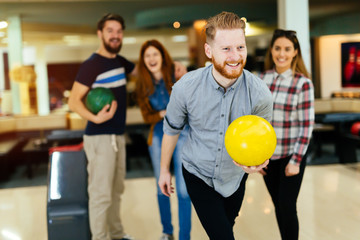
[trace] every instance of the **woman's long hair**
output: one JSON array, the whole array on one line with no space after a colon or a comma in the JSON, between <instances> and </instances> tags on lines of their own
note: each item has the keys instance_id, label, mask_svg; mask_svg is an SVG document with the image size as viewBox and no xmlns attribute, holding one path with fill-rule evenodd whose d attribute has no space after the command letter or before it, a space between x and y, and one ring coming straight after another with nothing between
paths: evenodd
<instances>
[{"instance_id":1,"label":"woman's long hair","mask_svg":"<svg viewBox=\"0 0 360 240\"><path fill-rule=\"evenodd\" d=\"M162 44L158 41L153 39L154 40L149 40L144 43L143 44L140 51L139 61L138 65L139 75L136 86L136 98L142 98L147 97L154 93L154 81L152 77L151 73L146 66L144 60L144 53L148 47L152 46L159 50L161 54L162 58L162 64L161 69L166 88L167 88L170 93L173 84L174 68L174 63L169 54Z\"/></svg>"},{"instance_id":2,"label":"woman's long hair","mask_svg":"<svg viewBox=\"0 0 360 240\"><path fill-rule=\"evenodd\" d=\"M302 57L300 45L296 35L296 31L288 30L276 29L273 34L273 36L271 40L270 46L265 57L265 60L264 65L265 71L268 70L273 69L275 66L271 52L271 50L276 40L281 37L285 37L286 38L292 42L294 46L294 49L297 50L297 54L293 59L291 64L291 68L294 74L295 73L300 73L310 79L310 75L308 71L307 70Z\"/></svg>"}]
</instances>

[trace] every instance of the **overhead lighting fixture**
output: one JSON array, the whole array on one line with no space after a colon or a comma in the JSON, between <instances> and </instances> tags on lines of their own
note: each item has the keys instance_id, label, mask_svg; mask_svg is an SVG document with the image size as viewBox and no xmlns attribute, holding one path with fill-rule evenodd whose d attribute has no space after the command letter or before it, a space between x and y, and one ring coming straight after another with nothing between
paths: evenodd
<instances>
[{"instance_id":1,"label":"overhead lighting fixture","mask_svg":"<svg viewBox=\"0 0 360 240\"><path fill-rule=\"evenodd\" d=\"M176 29L180 28L181 25L180 22L176 21L173 23L173 27Z\"/></svg>"},{"instance_id":2,"label":"overhead lighting fixture","mask_svg":"<svg viewBox=\"0 0 360 240\"><path fill-rule=\"evenodd\" d=\"M0 21L0 29L2 29L7 28L8 24L6 21Z\"/></svg>"}]
</instances>

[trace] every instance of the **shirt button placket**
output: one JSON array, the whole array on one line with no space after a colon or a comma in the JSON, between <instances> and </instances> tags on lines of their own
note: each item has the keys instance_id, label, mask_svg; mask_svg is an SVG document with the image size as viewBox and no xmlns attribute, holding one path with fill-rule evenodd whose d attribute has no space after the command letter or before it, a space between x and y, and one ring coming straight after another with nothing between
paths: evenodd
<instances>
[{"instance_id":1,"label":"shirt button placket","mask_svg":"<svg viewBox=\"0 0 360 240\"><path fill-rule=\"evenodd\" d=\"M222 159L222 146L224 145L224 141L223 137L225 120L225 116L224 112L226 108L226 93L222 95L221 102L220 113L219 126L219 134L218 149L215 165L215 172L214 170L215 176L214 174L213 180L216 180L216 175L219 174L220 174L220 167L219 167L221 159Z\"/></svg>"}]
</instances>

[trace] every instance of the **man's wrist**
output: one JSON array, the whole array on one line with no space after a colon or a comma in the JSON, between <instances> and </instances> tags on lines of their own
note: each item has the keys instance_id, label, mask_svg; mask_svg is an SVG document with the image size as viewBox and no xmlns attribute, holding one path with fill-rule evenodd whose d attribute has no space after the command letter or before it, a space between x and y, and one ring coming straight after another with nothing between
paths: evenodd
<instances>
[{"instance_id":1,"label":"man's wrist","mask_svg":"<svg viewBox=\"0 0 360 240\"><path fill-rule=\"evenodd\" d=\"M169 166L161 166L160 169L160 173L168 173L169 171Z\"/></svg>"}]
</instances>

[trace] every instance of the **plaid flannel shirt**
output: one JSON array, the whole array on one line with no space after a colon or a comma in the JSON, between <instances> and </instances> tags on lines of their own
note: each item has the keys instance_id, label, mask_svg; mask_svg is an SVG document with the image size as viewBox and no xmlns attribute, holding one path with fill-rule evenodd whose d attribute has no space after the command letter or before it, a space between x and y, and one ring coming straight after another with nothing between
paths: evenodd
<instances>
[{"instance_id":1,"label":"plaid flannel shirt","mask_svg":"<svg viewBox=\"0 0 360 240\"><path fill-rule=\"evenodd\" d=\"M306 153L313 129L314 121L314 90L312 82L302 74L294 73L290 69L279 75L275 70L270 70L264 73L260 76L268 86L273 96L273 115L271 123L275 130L277 137L277 145L274 153L271 159L280 159L292 155L290 163L299 165Z\"/></svg>"}]
</instances>

